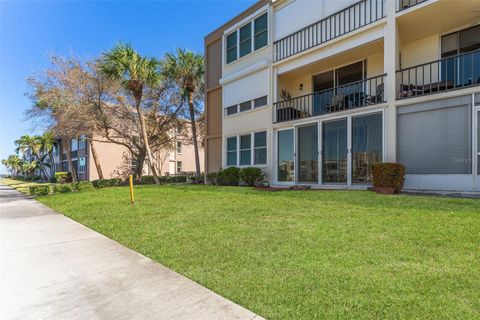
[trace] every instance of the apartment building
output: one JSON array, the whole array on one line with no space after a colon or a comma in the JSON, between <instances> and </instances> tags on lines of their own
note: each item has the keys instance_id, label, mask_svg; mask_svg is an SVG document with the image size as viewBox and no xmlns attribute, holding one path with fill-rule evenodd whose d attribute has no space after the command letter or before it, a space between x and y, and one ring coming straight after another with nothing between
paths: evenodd
<instances>
[{"instance_id":1,"label":"apartment building","mask_svg":"<svg viewBox=\"0 0 480 320\"><path fill-rule=\"evenodd\" d=\"M405 189L480 191L480 2L476 0L343 0L329 1L277 0L273 1L259 1L245 11L205 37L206 77L206 171L211 172L229 166L258 166L267 172L271 185L284 186L299 184L320 188L366 188L371 184L370 165L377 162L398 162L406 165Z\"/></svg>"},{"instance_id":2,"label":"apartment building","mask_svg":"<svg viewBox=\"0 0 480 320\"><path fill-rule=\"evenodd\" d=\"M112 178L120 176L128 170L132 170L136 163L132 159L130 151L124 146L99 139L91 142L84 138L84 136L81 136L77 139L73 139L69 141L73 166L77 174L78 180L94 180L99 179L97 170L92 155L91 143L93 143L98 157L104 178ZM194 147L190 140L181 135L171 133L175 136L174 147L170 150L163 150L155 155L158 165L161 166L161 174L166 176L169 175L190 174L195 172L195 164ZM57 172L63 171L68 172L68 165L66 153L66 146L59 141L54 150L54 156ZM203 148L199 148L201 170L203 173L204 169L203 163L204 155ZM145 164L143 168L144 175L151 174L149 166Z\"/></svg>"}]
</instances>

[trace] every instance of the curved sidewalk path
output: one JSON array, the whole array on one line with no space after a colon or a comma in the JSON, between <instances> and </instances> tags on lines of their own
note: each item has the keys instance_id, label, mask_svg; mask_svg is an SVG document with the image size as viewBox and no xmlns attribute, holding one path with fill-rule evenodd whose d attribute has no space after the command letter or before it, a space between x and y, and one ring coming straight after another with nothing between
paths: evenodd
<instances>
[{"instance_id":1,"label":"curved sidewalk path","mask_svg":"<svg viewBox=\"0 0 480 320\"><path fill-rule=\"evenodd\" d=\"M263 319L253 313L140 254L70 219L8 187L0 184L0 313L2 319L186 319Z\"/></svg>"}]
</instances>

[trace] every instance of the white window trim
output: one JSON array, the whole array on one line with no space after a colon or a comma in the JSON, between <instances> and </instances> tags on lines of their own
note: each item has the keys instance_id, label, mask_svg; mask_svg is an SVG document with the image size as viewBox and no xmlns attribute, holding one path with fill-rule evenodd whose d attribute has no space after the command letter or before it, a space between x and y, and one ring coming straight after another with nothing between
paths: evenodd
<instances>
[{"instance_id":1,"label":"white window trim","mask_svg":"<svg viewBox=\"0 0 480 320\"><path fill-rule=\"evenodd\" d=\"M231 167L239 167L237 168L254 167L265 168L268 164L268 129L263 129L231 135L225 137L225 164L224 168ZM266 135L266 143L265 147L260 147L266 149L266 153L267 157L265 164L254 164L254 155L255 157L254 150L255 150L254 143L254 137L255 133L259 133L264 131ZM250 135L250 165L240 165L240 136L246 136ZM237 158L236 165L228 165L228 138L236 138L237 144L236 152L237 154ZM243 149L246 150L248 149Z\"/></svg>"},{"instance_id":2,"label":"white window trim","mask_svg":"<svg viewBox=\"0 0 480 320\"><path fill-rule=\"evenodd\" d=\"M257 11L257 12L244 19L238 23L228 29L224 31L223 41L223 48L224 66L230 66L239 61L270 46L270 24L269 22L271 18L268 10L268 6L265 6ZM264 14L267 14L267 41L266 45L254 51L254 21L258 18ZM244 26L249 23L251 24L251 37L250 41L251 45L251 51L247 54L243 56L240 56L240 28ZM231 62L227 62L227 37L235 32L237 35L237 44L237 58Z\"/></svg>"}]
</instances>

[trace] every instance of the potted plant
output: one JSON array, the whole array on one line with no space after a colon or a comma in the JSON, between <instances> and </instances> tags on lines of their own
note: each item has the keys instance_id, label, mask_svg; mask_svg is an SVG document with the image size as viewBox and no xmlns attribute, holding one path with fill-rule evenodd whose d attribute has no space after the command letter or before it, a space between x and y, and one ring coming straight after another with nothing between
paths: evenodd
<instances>
[{"instance_id":1,"label":"potted plant","mask_svg":"<svg viewBox=\"0 0 480 320\"><path fill-rule=\"evenodd\" d=\"M402 164L394 163L378 163L373 165L372 166L372 173L373 187L375 192L382 194L392 194L401 192L403 187L405 172L405 168Z\"/></svg>"}]
</instances>

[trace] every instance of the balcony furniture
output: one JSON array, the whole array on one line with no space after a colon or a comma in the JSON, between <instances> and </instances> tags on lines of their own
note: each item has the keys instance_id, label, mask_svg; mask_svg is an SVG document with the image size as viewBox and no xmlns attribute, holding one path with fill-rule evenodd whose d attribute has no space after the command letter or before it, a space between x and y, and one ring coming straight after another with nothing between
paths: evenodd
<instances>
[{"instance_id":1,"label":"balcony furniture","mask_svg":"<svg viewBox=\"0 0 480 320\"><path fill-rule=\"evenodd\" d=\"M384 102L383 85L385 74L358 81L329 89L327 89L282 101L274 102L275 114L275 122L283 122L306 118L334 112L357 108Z\"/></svg>"},{"instance_id":2,"label":"balcony furniture","mask_svg":"<svg viewBox=\"0 0 480 320\"><path fill-rule=\"evenodd\" d=\"M400 87L400 95L399 93L400 98L404 98L416 96L445 91L456 87L455 86L453 80L449 80L445 81L436 82L422 85L415 85L411 84L409 85L401 84Z\"/></svg>"},{"instance_id":3,"label":"balcony furniture","mask_svg":"<svg viewBox=\"0 0 480 320\"><path fill-rule=\"evenodd\" d=\"M397 98L401 99L441 92L480 85L480 49L456 55L415 66L402 69L396 72L397 83L399 83L399 90Z\"/></svg>"}]
</instances>

